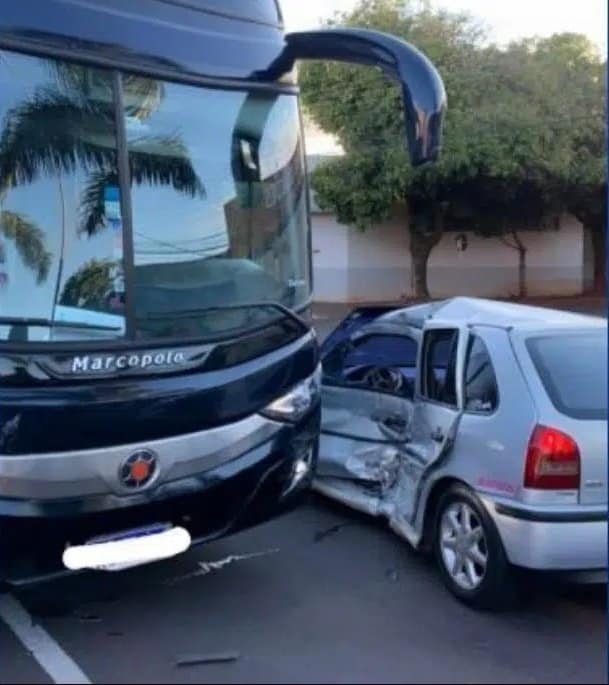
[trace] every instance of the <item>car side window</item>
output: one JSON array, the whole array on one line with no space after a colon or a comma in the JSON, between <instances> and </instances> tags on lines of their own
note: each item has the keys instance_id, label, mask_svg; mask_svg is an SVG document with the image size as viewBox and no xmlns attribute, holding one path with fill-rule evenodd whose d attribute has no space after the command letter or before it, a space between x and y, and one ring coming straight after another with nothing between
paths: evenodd
<instances>
[{"instance_id":1,"label":"car side window","mask_svg":"<svg viewBox=\"0 0 609 685\"><path fill-rule=\"evenodd\" d=\"M454 329L440 329L428 331L425 335L423 361L423 371L421 387L421 394L423 398L436 402L453 406L457 406L456 385L456 370L457 348L459 336L459 331Z\"/></svg>"},{"instance_id":2,"label":"car side window","mask_svg":"<svg viewBox=\"0 0 609 685\"><path fill-rule=\"evenodd\" d=\"M372 390L394 394L404 397L413 397L416 375L418 348L417 341L407 336L386 334L373 334L344 342L327 355L323 363L325 383Z\"/></svg>"},{"instance_id":3,"label":"car side window","mask_svg":"<svg viewBox=\"0 0 609 685\"><path fill-rule=\"evenodd\" d=\"M498 405L498 387L495 373L490 355L486 346L479 336L475 335L469 341L464 381L465 406L467 411L482 413L491 413L495 411Z\"/></svg>"}]
</instances>

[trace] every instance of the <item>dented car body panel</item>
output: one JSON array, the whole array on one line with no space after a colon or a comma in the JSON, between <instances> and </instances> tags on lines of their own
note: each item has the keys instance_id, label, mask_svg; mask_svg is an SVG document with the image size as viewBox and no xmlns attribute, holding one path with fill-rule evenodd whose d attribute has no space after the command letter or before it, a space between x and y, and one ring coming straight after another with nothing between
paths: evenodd
<instances>
[{"instance_id":1,"label":"dented car body panel","mask_svg":"<svg viewBox=\"0 0 609 685\"><path fill-rule=\"evenodd\" d=\"M551 330L557 336L589 331L607 346L604 320L468 298L456 298L449 301L385 312L373 318L363 316L358 327L351 316L348 335L330 337L323 350L322 428L316 490L365 513L385 517L392 528L416 547L425 547L433 515L431 505L448 485L457 482L467 485L480 498L497 527L510 561L516 565L545 570L605 569L607 564L606 525L606 421L578 421L548 409L548 399L531 377L536 370L526 367L517 341L536 336L539 330ZM576 435L582 456L582 482L579 490L536 490L523 486L525 457L533 429L542 422ZM599 495L593 500L590 489Z\"/></svg>"}]
</instances>

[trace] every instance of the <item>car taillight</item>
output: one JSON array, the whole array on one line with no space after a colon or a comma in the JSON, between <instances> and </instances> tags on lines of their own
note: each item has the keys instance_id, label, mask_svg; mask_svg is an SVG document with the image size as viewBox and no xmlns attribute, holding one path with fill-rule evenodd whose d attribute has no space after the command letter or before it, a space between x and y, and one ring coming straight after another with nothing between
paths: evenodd
<instances>
[{"instance_id":1,"label":"car taillight","mask_svg":"<svg viewBox=\"0 0 609 685\"><path fill-rule=\"evenodd\" d=\"M527 488L547 490L578 490L580 483L580 455L577 443L568 435L556 429L538 425L534 430L529 443L527 452L524 485Z\"/></svg>"}]
</instances>

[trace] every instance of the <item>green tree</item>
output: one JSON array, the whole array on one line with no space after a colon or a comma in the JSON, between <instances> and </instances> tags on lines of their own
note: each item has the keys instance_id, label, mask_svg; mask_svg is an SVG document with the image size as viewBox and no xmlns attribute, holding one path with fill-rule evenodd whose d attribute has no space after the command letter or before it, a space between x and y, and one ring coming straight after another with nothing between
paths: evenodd
<instances>
[{"instance_id":1,"label":"green tree","mask_svg":"<svg viewBox=\"0 0 609 685\"><path fill-rule=\"evenodd\" d=\"M606 236L607 182L606 124L607 119L606 80L607 63L602 58L598 50L585 36L565 32L546 39L530 41L529 49L534 68L533 73L543 86L539 89L541 104L546 107L545 116L551 120L558 115L559 121L553 126L555 133L548 143L557 146L561 152L545 189L554 196L553 201L575 216L591 234L594 248L594 287L597 292L606 292Z\"/></svg>"},{"instance_id":2,"label":"green tree","mask_svg":"<svg viewBox=\"0 0 609 685\"><path fill-rule=\"evenodd\" d=\"M564 204L560 189L573 162L572 129L564 122L564 107L572 118L570 99L549 101L545 92L543 60L544 42L526 41L514 44L504 51L487 43L485 34L471 18L393 0L362 2L353 12L339 17L333 21L389 31L416 45L436 64L445 82L449 101L443 156L438 164L417 169L411 167L403 150L403 124L399 92L377 72L339 64L312 63L302 67L301 76L305 106L322 128L338 135L346 155L321 166L313 176L313 184L321 207L335 211L340 221L364 229L392 215L397 205L407 205L416 296L428 297L427 260L446 229L471 228L486 236L498 236L519 252L520 294L526 294L526 248L518 233L523 229L552 227ZM557 60L554 75L558 75L561 60Z\"/></svg>"}]
</instances>

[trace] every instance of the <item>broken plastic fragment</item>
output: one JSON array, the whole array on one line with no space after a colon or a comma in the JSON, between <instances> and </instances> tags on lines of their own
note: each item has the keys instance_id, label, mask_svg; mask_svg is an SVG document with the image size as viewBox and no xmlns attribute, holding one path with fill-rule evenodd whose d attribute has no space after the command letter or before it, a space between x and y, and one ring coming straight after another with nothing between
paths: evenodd
<instances>
[{"instance_id":1,"label":"broken plastic fragment","mask_svg":"<svg viewBox=\"0 0 609 685\"><path fill-rule=\"evenodd\" d=\"M77 616L78 621L82 623L99 623L103 620L101 617L95 614L83 613L79 613L75 616Z\"/></svg>"},{"instance_id":2,"label":"broken plastic fragment","mask_svg":"<svg viewBox=\"0 0 609 685\"><path fill-rule=\"evenodd\" d=\"M399 580L399 576L397 570L392 568L391 568L386 571L386 576L388 580L392 582L396 582Z\"/></svg>"},{"instance_id":3,"label":"broken plastic fragment","mask_svg":"<svg viewBox=\"0 0 609 685\"><path fill-rule=\"evenodd\" d=\"M240 654L237 652L223 652L225 653L207 654L196 654L180 656L176 660L176 665L180 667L218 663L226 663L235 661L240 658Z\"/></svg>"},{"instance_id":4,"label":"broken plastic fragment","mask_svg":"<svg viewBox=\"0 0 609 685\"><path fill-rule=\"evenodd\" d=\"M314 542L317 543L321 542L328 537L332 536L339 532L344 528L353 524L350 522L346 522L337 524L325 530L316 532L314 536Z\"/></svg>"}]
</instances>

